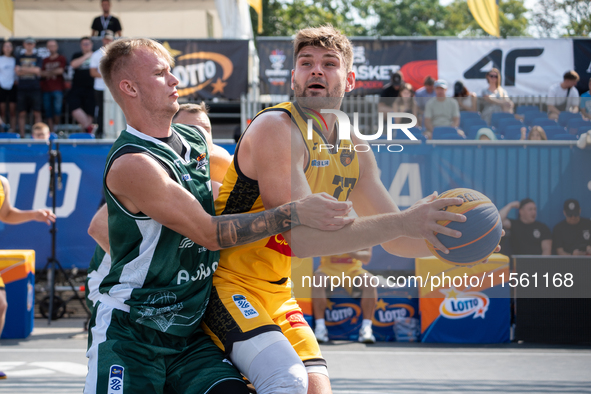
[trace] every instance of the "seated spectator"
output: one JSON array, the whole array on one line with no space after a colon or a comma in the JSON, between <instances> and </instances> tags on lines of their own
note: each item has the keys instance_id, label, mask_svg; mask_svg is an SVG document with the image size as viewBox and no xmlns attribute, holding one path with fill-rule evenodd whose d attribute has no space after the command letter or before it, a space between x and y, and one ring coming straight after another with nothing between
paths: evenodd
<instances>
[{"instance_id":1,"label":"seated spectator","mask_svg":"<svg viewBox=\"0 0 591 394\"><path fill-rule=\"evenodd\" d=\"M380 101L378 105L378 111L385 113L393 111L394 98L399 97L401 87L404 83L403 74L399 71L398 71L391 74L390 81L384 88L381 92L380 97Z\"/></svg>"},{"instance_id":2,"label":"seated spectator","mask_svg":"<svg viewBox=\"0 0 591 394\"><path fill-rule=\"evenodd\" d=\"M562 82L551 85L548 92L547 102L548 114L548 118L551 119L557 120L561 111L578 112L579 106L579 95L578 91L575 87L579 79L579 74L572 70L564 74Z\"/></svg>"},{"instance_id":3,"label":"seated spectator","mask_svg":"<svg viewBox=\"0 0 591 394\"><path fill-rule=\"evenodd\" d=\"M541 126L533 126L530 131L527 138L529 140L547 140L547 137L545 132ZM523 129L525 129L525 127L521 129L523 134Z\"/></svg>"},{"instance_id":4,"label":"seated spectator","mask_svg":"<svg viewBox=\"0 0 591 394\"><path fill-rule=\"evenodd\" d=\"M488 128L482 128L478 130L478 131L475 138L477 140L497 140L496 136L492 130Z\"/></svg>"},{"instance_id":5,"label":"seated spectator","mask_svg":"<svg viewBox=\"0 0 591 394\"><path fill-rule=\"evenodd\" d=\"M553 230L553 245L557 255L572 255L576 256L591 255L591 220L580 217L581 209L579 203L576 199L570 199L565 201L563 208L564 220L556 225Z\"/></svg>"},{"instance_id":6,"label":"seated spectator","mask_svg":"<svg viewBox=\"0 0 591 394\"><path fill-rule=\"evenodd\" d=\"M537 210L535 202L528 197L520 201L515 201L508 204L499 211L504 229L510 230L509 239L512 253L518 255L550 255L552 250L552 238L550 230L546 225L536 220L537 214ZM513 207L519 210L519 218L516 220L506 218Z\"/></svg>"},{"instance_id":7,"label":"seated spectator","mask_svg":"<svg viewBox=\"0 0 591 394\"><path fill-rule=\"evenodd\" d=\"M589 85L588 83L589 90L581 95L579 109L580 107L580 112L584 119L589 120L591 120L591 77L589 80Z\"/></svg>"},{"instance_id":8,"label":"seated spectator","mask_svg":"<svg viewBox=\"0 0 591 394\"><path fill-rule=\"evenodd\" d=\"M445 126L458 128L460 119L460 115L458 102L455 99L446 97L447 83L445 80L440 79L435 82L436 97L429 99L426 105L424 117L426 130L425 135L431 139L434 128ZM463 131L458 129L458 134L464 135Z\"/></svg>"},{"instance_id":9,"label":"seated spectator","mask_svg":"<svg viewBox=\"0 0 591 394\"><path fill-rule=\"evenodd\" d=\"M48 125L42 122L41 122L34 124L32 128L32 138L38 140L48 140L50 137L50 129Z\"/></svg>"},{"instance_id":10,"label":"seated spectator","mask_svg":"<svg viewBox=\"0 0 591 394\"><path fill-rule=\"evenodd\" d=\"M430 75L425 78L424 82L424 86L418 89L415 94L415 101L416 101L419 114L418 116L420 124L424 124L423 115L425 108L426 104L428 100L436 96L434 85L435 81Z\"/></svg>"},{"instance_id":11,"label":"seated spectator","mask_svg":"<svg viewBox=\"0 0 591 394\"><path fill-rule=\"evenodd\" d=\"M513 113L513 108L514 106L507 93L501 86L501 74L497 68L493 68L485 75L489 86L481 91L482 105L481 117L490 125L492 116L493 113L502 112Z\"/></svg>"},{"instance_id":12,"label":"seated spectator","mask_svg":"<svg viewBox=\"0 0 591 394\"><path fill-rule=\"evenodd\" d=\"M402 113L409 113L417 116L417 105L413 97L413 90L411 84L406 83L401 86L399 93L399 97L394 100L393 107L393 112ZM395 120L396 123L411 123L411 120L408 118L403 118L397 117Z\"/></svg>"},{"instance_id":13,"label":"seated spectator","mask_svg":"<svg viewBox=\"0 0 591 394\"><path fill-rule=\"evenodd\" d=\"M469 92L465 86L462 81L457 81L454 86L454 97L458 102L461 111L466 111L477 112L477 98L475 92Z\"/></svg>"}]
</instances>

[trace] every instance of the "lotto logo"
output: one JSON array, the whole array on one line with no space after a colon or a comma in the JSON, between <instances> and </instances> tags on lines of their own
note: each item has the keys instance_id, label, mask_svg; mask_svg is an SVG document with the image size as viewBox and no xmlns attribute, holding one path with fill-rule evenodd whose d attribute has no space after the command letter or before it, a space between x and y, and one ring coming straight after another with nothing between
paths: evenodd
<instances>
[{"instance_id":1,"label":"lotto logo","mask_svg":"<svg viewBox=\"0 0 591 394\"><path fill-rule=\"evenodd\" d=\"M123 394L123 383L124 367L117 365L112 365L110 368L108 387L108 394Z\"/></svg>"}]
</instances>

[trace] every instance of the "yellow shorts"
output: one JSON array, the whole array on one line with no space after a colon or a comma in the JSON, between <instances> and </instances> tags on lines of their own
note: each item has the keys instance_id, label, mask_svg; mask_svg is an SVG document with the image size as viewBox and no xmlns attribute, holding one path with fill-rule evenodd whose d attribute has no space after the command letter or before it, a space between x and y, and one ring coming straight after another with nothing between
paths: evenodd
<instances>
[{"instance_id":1,"label":"yellow shorts","mask_svg":"<svg viewBox=\"0 0 591 394\"><path fill-rule=\"evenodd\" d=\"M314 334L312 330L305 320L302 312L296 300L291 297L291 285L289 280L281 284L274 284L271 292L268 287L264 290L259 288L231 282L214 276L214 286L203 321L203 327L205 331L222 350L227 354L231 352L233 343L249 339L264 332L275 331L281 331L289 341L305 365L310 365L324 362Z\"/></svg>"}]
</instances>

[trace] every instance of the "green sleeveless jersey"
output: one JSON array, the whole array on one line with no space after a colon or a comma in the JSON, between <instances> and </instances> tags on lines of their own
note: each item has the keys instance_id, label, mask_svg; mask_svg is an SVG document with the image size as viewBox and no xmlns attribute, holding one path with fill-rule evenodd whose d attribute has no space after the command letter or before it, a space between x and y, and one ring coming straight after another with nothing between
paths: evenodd
<instances>
[{"instance_id":1,"label":"green sleeveless jersey","mask_svg":"<svg viewBox=\"0 0 591 394\"><path fill-rule=\"evenodd\" d=\"M164 142L141 133L129 126L115 142L108 156L103 181L108 212L109 235L112 262L108 273L100 284L100 301L118 309L129 312L133 321L162 332L185 337L192 334L198 327L209 300L213 273L218 266L219 254L196 244L188 238L164 226L142 213L131 214L115 197L106 186L106 176L114 160L123 152L142 152L152 157L165 168L173 180L190 192L210 215L215 215L209 168L209 156L205 139L197 128L174 124L171 131L179 136L184 147L182 157ZM176 207L181 210L187 207Z\"/></svg>"}]
</instances>

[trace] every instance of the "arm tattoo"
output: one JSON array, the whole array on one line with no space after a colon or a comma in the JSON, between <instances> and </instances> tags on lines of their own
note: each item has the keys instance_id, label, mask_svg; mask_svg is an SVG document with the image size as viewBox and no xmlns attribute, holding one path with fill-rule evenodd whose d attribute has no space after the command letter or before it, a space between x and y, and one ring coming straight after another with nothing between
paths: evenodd
<instances>
[{"instance_id":1,"label":"arm tattoo","mask_svg":"<svg viewBox=\"0 0 591 394\"><path fill-rule=\"evenodd\" d=\"M258 213L226 215L211 218L217 223L217 235L218 243L221 248L227 248L257 241L264 238L284 232L301 224L297 214L296 203L292 202L270 210L266 210Z\"/></svg>"}]
</instances>

